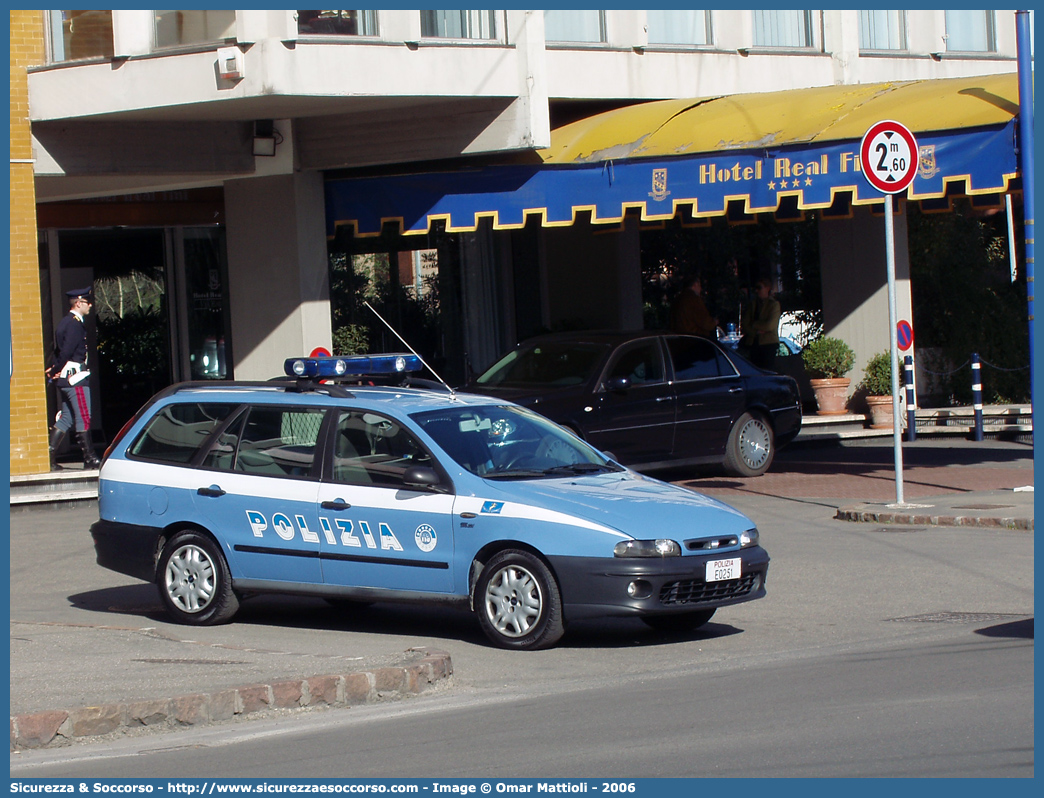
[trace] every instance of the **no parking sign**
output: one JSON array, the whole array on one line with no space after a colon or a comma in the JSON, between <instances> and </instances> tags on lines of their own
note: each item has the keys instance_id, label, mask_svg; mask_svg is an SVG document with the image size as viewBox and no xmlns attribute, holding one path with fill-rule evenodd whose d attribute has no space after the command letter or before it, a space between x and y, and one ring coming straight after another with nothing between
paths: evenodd
<instances>
[{"instance_id":1,"label":"no parking sign","mask_svg":"<svg viewBox=\"0 0 1044 798\"><path fill-rule=\"evenodd\" d=\"M908 320L900 320L897 324L897 345L899 350L906 352L910 350L913 344L914 336L912 326Z\"/></svg>"}]
</instances>

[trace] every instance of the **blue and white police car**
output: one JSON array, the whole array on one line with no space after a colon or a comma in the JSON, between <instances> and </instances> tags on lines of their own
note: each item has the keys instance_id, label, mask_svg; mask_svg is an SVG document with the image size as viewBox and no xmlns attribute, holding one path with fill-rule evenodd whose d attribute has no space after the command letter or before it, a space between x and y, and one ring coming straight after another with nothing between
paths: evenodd
<instances>
[{"instance_id":1,"label":"blue and white police car","mask_svg":"<svg viewBox=\"0 0 1044 798\"><path fill-rule=\"evenodd\" d=\"M259 594L313 595L348 608L374 602L443 603L472 610L492 643L513 650L554 646L570 620L595 616L637 616L655 628L682 630L703 626L719 607L764 597L769 558L752 521L718 500L632 472L537 413L503 400L399 384L368 386L336 382L360 373L407 374L422 367L415 355L289 359L286 382L178 383L158 393L127 424L107 452L100 471L99 520L90 527L100 566L157 584L164 605L177 622L212 625L230 620L243 599Z\"/></svg>"}]
</instances>

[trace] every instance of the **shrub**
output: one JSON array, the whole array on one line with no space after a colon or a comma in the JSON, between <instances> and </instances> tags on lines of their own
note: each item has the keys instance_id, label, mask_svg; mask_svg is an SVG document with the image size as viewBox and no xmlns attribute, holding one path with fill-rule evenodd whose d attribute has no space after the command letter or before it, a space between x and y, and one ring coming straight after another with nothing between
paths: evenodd
<instances>
[{"instance_id":1,"label":"shrub","mask_svg":"<svg viewBox=\"0 0 1044 798\"><path fill-rule=\"evenodd\" d=\"M889 352L882 352L875 355L869 360L864 369L864 375L860 386L869 396L890 396L892 392L891 371L891 358Z\"/></svg>"},{"instance_id":2,"label":"shrub","mask_svg":"<svg viewBox=\"0 0 1044 798\"><path fill-rule=\"evenodd\" d=\"M822 337L810 343L802 351L802 358L811 378L829 378L834 379L844 377L854 366L855 356L851 348L841 339L829 337Z\"/></svg>"},{"instance_id":3,"label":"shrub","mask_svg":"<svg viewBox=\"0 0 1044 798\"><path fill-rule=\"evenodd\" d=\"M335 329L332 336L333 354L339 356L347 356L365 354L369 348L369 331L366 326L350 324Z\"/></svg>"}]
</instances>

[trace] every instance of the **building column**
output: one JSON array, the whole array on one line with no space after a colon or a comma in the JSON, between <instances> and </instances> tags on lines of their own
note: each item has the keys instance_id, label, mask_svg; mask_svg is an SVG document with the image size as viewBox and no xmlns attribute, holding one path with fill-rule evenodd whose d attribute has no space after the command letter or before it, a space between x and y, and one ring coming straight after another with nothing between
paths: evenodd
<instances>
[{"instance_id":1,"label":"building column","mask_svg":"<svg viewBox=\"0 0 1044 798\"><path fill-rule=\"evenodd\" d=\"M855 365L850 375L853 386L861 379L863 368L873 355L890 349L885 221L879 206L872 206L879 211L873 214L869 206L854 206L852 218L839 220L822 219L819 225L824 334L845 340L856 353ZM894 217L897 320L907 320L913 325L906 206L906 201L896 199L893 204L900 210Z\"/></svg>"},{"instance_id":2,"label":"building column","mask_svg":"<svg viewBox=\"0 0 1044 798\"><path fill-rule=\"evenodd\" d=\"M315 347L331 348L332 340L323 174L311 172L226 181L225 201L234 377L243 380L264 380L282 374L284 359L309 354Z\"/></svg>"},{"instance_id":3,"label":"building column","mask_svg":"<svg viewBox=\"0 0 1044 798\"><path fill-rule=\"evenodd\" d=\"M44 63L44 11L12 10L10 14L11 115L10 120L10 354L9 412L10 416L10 475L49 472L47 399L45 391L43 325L37 233L34 163L30 130L27 73L25 67Z\"/></svg>"}]
</instances>

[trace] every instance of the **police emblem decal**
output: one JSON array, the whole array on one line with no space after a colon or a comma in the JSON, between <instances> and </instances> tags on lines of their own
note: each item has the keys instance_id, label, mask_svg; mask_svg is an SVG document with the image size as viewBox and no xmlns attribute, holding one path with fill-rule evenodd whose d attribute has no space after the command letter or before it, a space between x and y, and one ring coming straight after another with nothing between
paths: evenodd
<instances>
[{"instance_id":1,"label":"police emblem decal","mask_svg":"<svg viewBox=\"0 0 1044 798\"><path fill-rule=\"evenodd\" d=\"M663 201L670 193L667 189L667 168L655 168L652 173L652 190L649 194L655 201Z\"/></svg>"},{"instance_id":2,"label":"police emblem decal","mask_svg":"<svg viewBox=\"0 0 1044 798\"><path fill-rule=\"evenodd\" d=\"M919 159L918 172L918 176L922 178L929 179L935 176L940 171L937 165L935 151L935 145L924 145L919 147L918 157Z\"/></svg>"},{"instance_id":3,"label":"police emblem decal","mask_svg":"<svg viewBox=\"0 0 1044 798\"><path fill-rule=\"evenodd\" d=\"M493 501L485 501L481 509L481 513L498 514L502 511L504 504L503 502Z\"/></svg>"},{"instance_id":4,"label":"police emblem decal","mask_svg":"<svg viewBox=\"0 0 1044 798\"><path fill-rule=\"evenodd\" d=\"M415 535L415 541L419 549L424 552L431 552L436 548L437 542L437 534L435 529L429 524L423 524L417 528Z\"/></svg>"}]
</instances>

